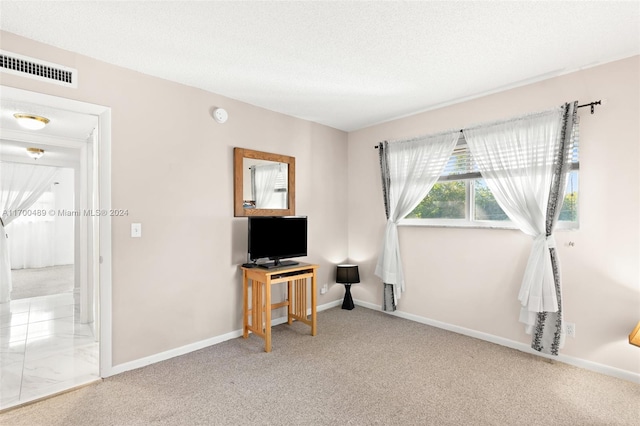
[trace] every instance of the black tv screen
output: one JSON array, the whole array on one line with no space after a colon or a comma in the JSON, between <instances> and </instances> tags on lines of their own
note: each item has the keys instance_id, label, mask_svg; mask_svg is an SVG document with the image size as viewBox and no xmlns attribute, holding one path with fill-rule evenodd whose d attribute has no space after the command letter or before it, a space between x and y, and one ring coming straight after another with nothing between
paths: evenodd
<instances>
[{"instance_id":1,"label":"black tv screen","mask_svg":"<svg viewBox=\"0 0 640 426\"><path fill-rule=\"evenodd\" d=\"M281 262L281 259L307 256L307 216L258 217L250 216L248 220L248 250L250 260L255 262L259 259L268 258L275 262L258 264L260 266L269 267L294 265L298 262L290 261Z\"/></svg>"}]
</instances>

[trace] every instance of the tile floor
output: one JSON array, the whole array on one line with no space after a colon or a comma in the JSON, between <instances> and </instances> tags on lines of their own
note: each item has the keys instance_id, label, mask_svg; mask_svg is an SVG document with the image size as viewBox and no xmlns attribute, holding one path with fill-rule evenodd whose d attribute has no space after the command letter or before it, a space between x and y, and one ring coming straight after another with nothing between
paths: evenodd
<instances>
[{"instance_id":1,"label":"tile floor","mask_svg":"<svg viewBox=\"0 0 640 426\"><path fill-rule=\"evenodd\" d=\"M74 299L74 292L55 295L16 300L0 305L0 410L30 401L99 379L99 347L90 326L79 323L79 308Z\"/></svg>"}]
</instances>

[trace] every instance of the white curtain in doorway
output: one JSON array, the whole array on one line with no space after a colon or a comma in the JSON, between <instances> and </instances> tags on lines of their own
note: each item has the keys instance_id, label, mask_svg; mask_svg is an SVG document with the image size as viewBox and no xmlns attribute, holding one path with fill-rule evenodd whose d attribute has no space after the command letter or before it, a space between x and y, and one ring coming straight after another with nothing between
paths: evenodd
<instances>
[{"instance_id":1,"label":"white curtain in doorway","mask_svg":"<svg viewBox=\"0 0 640 426\"><path fill-rule=\"evenodd\" d=\"M8 238L11 269L41 268L55 265L55 215L36 215L22 216L13 221L6 229L12 238ZM41 196L29 209L31 212L55 210L55 191L47 190Z\"/></svg>"},{"instance_id":2,"label":"white curtain in doorway","mask_svg":"<svg viewBox=\"0 0 640 426\"><path fill-rule=\"evenodd\" d=\"M9 301L12 287L11 278L11 269L8 238L8 225L29 210L45 191L50 188L60 168L36 165L0 162L0 268L0 303L5 303ZM45 215L49 212L40 212Z\"/></svg>"}]
</instances>

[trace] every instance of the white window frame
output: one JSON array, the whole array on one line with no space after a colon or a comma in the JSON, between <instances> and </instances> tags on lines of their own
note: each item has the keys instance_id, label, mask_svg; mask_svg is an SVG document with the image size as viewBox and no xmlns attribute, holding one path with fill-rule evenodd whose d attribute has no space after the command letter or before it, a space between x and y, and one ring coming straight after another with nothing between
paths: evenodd
<instances>
[{"instance_id":1,"label":"white window frame","mask_svg":"<svg viewBox=\"0 0 640 426\"><path fill-rule=\"evenodd\" d=\"M475 205L473 197L475 193L475 179L484 179L481 175L475 173L471 176L464 174L460 175L461 179L455 179L455 175L446 170L437 182L458 181L465 181L465 218L456 219L436 218L405 218L399 221L398 226L405 226L433 227L446 228L471 228L494 229L519 230L519 228L509 219L501 221L497 220L473 220L474 215ZM578 195L578 221L564 221L558 220L556 224L556 230L579 230L580 204L580 198ZM579 171L579 163L574 155L575 162L572 162L569 172ZM466 149L466 142L461 135L456 148L461 147Z\"/></svg>"}]
</instances>

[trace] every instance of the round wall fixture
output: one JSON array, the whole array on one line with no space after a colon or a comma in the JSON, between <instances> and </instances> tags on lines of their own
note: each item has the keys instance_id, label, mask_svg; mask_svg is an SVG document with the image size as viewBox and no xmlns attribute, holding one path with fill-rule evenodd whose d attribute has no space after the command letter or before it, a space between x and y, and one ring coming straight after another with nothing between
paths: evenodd
<instances>
[{"instance_id":1,"label":"round wall fixture","mask_svg":"<svg viewBox=\"0 0 640 426\"><path fill-rule=\"evenodd\" d=\"M214 118L216 122L221 123L221 124L226 122L228 118L228 114L226 110L222 108L217 108L213 110L213 118Z\"/></svg>"}]
</instances>

